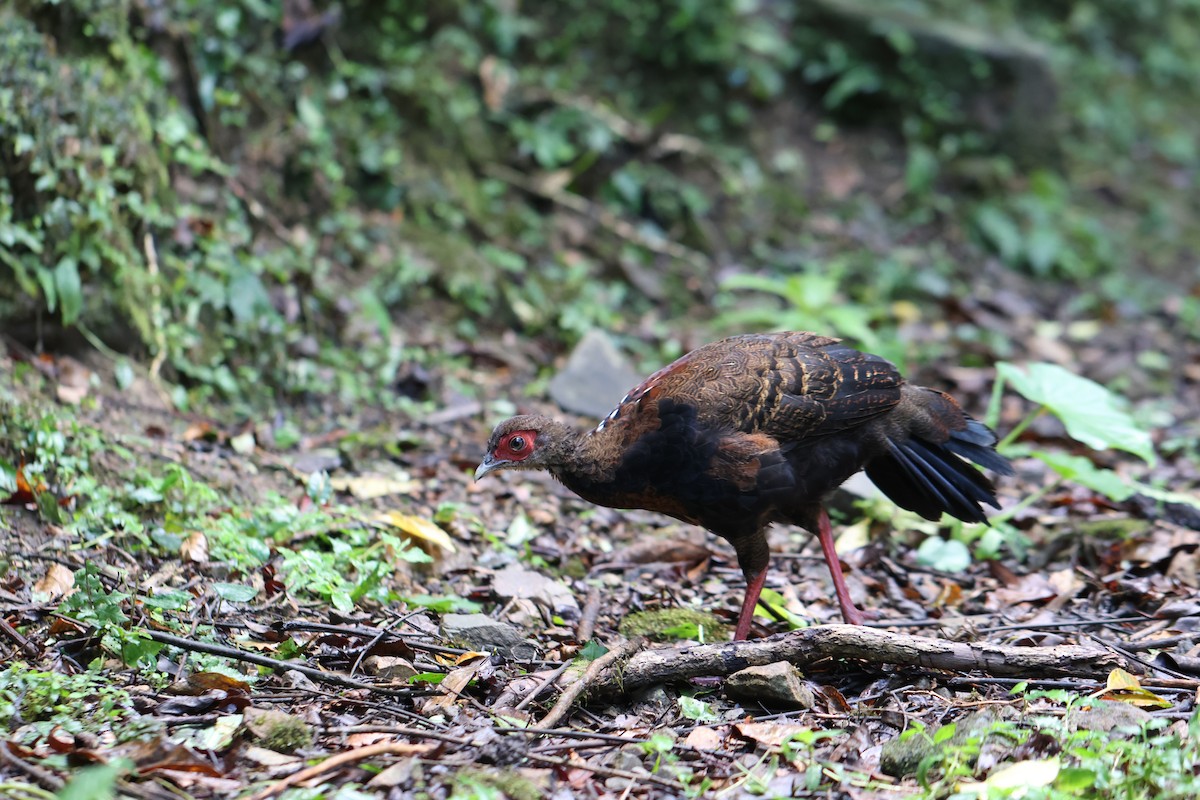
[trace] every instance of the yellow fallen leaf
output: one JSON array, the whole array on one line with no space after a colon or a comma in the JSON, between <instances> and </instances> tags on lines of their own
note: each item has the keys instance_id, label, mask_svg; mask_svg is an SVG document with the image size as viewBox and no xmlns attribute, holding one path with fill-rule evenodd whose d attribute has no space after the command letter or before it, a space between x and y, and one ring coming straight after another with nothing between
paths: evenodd
<instances>
[{"instance_id":1,"label":"yellow fallen leaf","mask_svg":"<svg viewBox=\"0 0 1200 800\"><path fill-rule=\"evenodd\" d=\"M449 552L455 552L456 548L447 533L431 521L416 516L393 511L379 513L375 518L376 521L400 530L411 537L434 544Z\"/></svg>"},{"instance_id":2,"label":"yellow fallen leaf","mask_svg":"<svg viewBox=\"0 0 1200 800\"><path fill-rule=\"evenodd\" d=\"M1120 690L1125 689L1140 688L1140 683L1136 676L1120 668L1115 668L1109 674L1107 681L1107 690Z\"/></svg>"},{"instance_id":3,"label":"yellow fallen leaf","mask_svg":"<svg viewBox=\"0 0 1200 800\"><path fill-rule=\"evenodd\" d=\"M1088 697L1119 702L1125 702L1138 707L1165 708L1170 708L1173 704L1160 696L1142 687L1137 677L1122 669L1116 668L1109 673L1106 688L1093 693Z\"/></svg>"},{"instance_id":4,"label":"yellow fallen leaf","mask_svg":"<svg viewBox=\"0 0 1200 800\"><path fill-rule=\"evenodd\" d=\"M489 658L491 654L477 651L468 651L468 652L457 655L454 660L455 666L460 666L477 658Z\"/></svg>"}]
</instances>

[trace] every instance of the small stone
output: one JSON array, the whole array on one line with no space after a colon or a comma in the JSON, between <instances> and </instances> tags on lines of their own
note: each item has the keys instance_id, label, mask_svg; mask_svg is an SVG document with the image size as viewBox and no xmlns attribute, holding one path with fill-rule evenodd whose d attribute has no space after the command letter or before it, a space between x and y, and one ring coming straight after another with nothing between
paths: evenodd
<instances>
[{"instance_id":1,"label":"small stone","mask_svg":"<svg viewBox=\"0 0 1200 800\"><path fill-rule=\"evenodd\" d=\"M538 651L537 645L524 639L516 628L505 623L494 620L483 614L448 614L442 617L442 630L447 637L472 650L493 653L518 661L528 661L537 657Z\"/></svg>"},{"instance_id":2,"label":"small stone","mask_svg":"<svg viewBox=\"0 0 1200 800\"><path fill-rule=\"evenodd\" d=\"M578 604L571 591L563 584L539 573L515 564L495 573L493 580L493 588L498 595L507 599L523 599L532 600L546 607L554 614L570 620L578 619L581 612Z\"/></svg>"},{"instance_id":3,"label":"small stone","mask_svg":"<svg viewBox=\"0 0 1200 800\"><path fill-rule=\"evenodd\" d=\"M1107 733L1138 730L1147 722L1152 719L1152 715L1143 709L1126 702L1098 701L1092 708L1078 712L1068 718L1075 729L1079 729Z\"/></svg>"},{"instance_id":4,"label":"small stone","mask_svg":"<svg viewBox=\"0 0 1200 800\"><path fill-rule=\"evenodd\" d=\"M621 354L608 336L600 330L591 330L583 336L572 352L565 366L551 381L548 388L551 398L565 410L594 418L601 418L607 415L630 389L640 383L641 377Z\"/></svg>"},{"instance_id":5,"label":"small stone","mask_svg":"<svg viewBox=\"0 0 1200 800\"><path fill-rule=\"evenodd\" d=\"M813 692L805 683L799 670L790 662L782 661L770 665L750 667L730 675L725 684L726 693L733 698L745 702L760 703L764 705L806 709L814 707L815 699Z\"/></svg>"}]
</instances>

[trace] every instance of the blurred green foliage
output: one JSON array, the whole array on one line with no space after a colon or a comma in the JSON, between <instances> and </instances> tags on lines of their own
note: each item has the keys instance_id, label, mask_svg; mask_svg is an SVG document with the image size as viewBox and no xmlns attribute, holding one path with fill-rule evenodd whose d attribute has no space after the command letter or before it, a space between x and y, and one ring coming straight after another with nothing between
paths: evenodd
<instances>
[{"instance_id":1,"label":"blurred green foliage","mask_svg":"<svg viewBox=\"0 0 1200 800\"><path fill-rule=\"evenodd\" d=\"M1111 0L1076 0L1053 7L1016 0L967 5L939 0L891 0L866 7L874 23L854 29L822 3L797 7L757 0L519 4L496 2L346 2L338 15L285 20L280 5L248 0L173 0L148 9L90 0L28 1L0 11L7 38L0 65L0 265L0 316L88 328L123 350L156 355L180 405L210 397L335 396L345 401L410 402L391 390L407 364L436 357L410 338L434 319L464 338L511 329L568 343L591 326L634 331L716 307L724 324L821 328L910 360L929 354L896 340L911 304L964 292L972 271L961 263L995 254L1011 268L1120 299L1141 268L1175 269L1195 242L1179 183L1197 163L1198 0L1172 0L1150 10ZM1028 167L1008 149L1005 129L982 124L971 100L1010 80L988 59L925 48L912 30L957 31L964 24L1003 41L1035 42L1059 76L1061 116L1052 153ZM906 164L889 219L873 196L814 204L821 148L870 124L895 131ZM879 228L876 242L852 231ZM803 125L785 115L803 105Z\"/></svg>"}]
</instances>

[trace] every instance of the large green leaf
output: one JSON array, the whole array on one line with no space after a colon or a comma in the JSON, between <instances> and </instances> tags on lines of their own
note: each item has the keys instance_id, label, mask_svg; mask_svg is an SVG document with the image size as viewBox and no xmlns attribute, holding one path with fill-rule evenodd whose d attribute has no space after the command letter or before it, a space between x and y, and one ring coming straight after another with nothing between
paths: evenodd
<instances>
[{"instance_id":1,"label":"large green leaf","mask_svg":"<svg viewBox=\"0 0 1200 800\"><path fill-rule=\"evenodd\" d=\"M1023 368L1010 363L997 363L998 374L1026 398L1049 409L1061 420L1070 436L1090 447L1100 450L1111 448L1121 449L1139 456L1150 463L1154 463L1155 456L1149 432L1139 427L1124 407L1124 400L1099 384L1075 374L1057 365L1046 363L1035 363Z\"/></svg>"},{"instance_id":2,"label":"large green leaf","mask_svg":"<svg viewBox=\"0 0 1200 800\"><path fill-rule=\"evenodd\" d=\"M1135 493L1135 488L1113 471L1097 467L1086 457L1051 451L1035 450L1029 454L1042 461L1064 478L1097 492L1116 502L1124 501Z\"/></svg>"}]
</instances>

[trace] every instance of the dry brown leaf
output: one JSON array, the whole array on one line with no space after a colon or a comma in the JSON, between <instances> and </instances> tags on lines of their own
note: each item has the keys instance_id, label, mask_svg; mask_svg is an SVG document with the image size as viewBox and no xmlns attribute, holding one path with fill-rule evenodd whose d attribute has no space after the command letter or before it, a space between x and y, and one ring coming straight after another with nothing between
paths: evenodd
<instances>
[{"instance_id":1,"label":"dry brown leaf","mask_svg":"<svg viewBox=\"0 0 1200 800\"><path fill-rule=\"evenodd\" d=\"M771 750L778 750L786 740L795 735L809 730L808 726L792 723L758 722L746 722L733 725L733 729L738 735L762 745Z\"/></svg>"},{"instance_id":2,"label":"dry brown leaf","mask_svg":"<svg viewBox=\"0 0 1200 800\"><path fill-rule=\"evenodd\" d=\"M207 563L208 559L208 544L207 539L204 533L200 531L194 531L182 544L180 550L180 555L183 560L200 564Z\"/></svg>"},{"instance_id":3,"label":"dry brown leaf","mask_svg":"<svg viewBox=\"0 0 1200 800\"><path fill-rule=\"evenodd\" d=\"M479 78L484 91L485 104L490 111L498 111L503 107L505 99L514 81L514 75L512 69L493 55L488 55L480 62L479 71Z\"/></svg>"},{"instance_id":4,"label":"dry brown leaf","mask_svg":"<svg viewBox=\"0 0 1200 800\"><path fill-rule=\"evenodd\" d=\"M182 435L182 441L189 442L203 439L208 440L216 438L216 434L211 424L204 422L191 424Z\"/></svg>"},{"instance_id":5,"label":"dry brown leaf","mask_svg":"<svg viewBox=\"0 0 1200 800\"><path fill-rule=\"evenodd\" d=\"M81 363L69 357L61 357L58 361L58 383L56 389L56 395L59 402L70 405L78 405L87 395L90 389L91 371Z\"/></svg>"},{"instance_id":6,"label":"dry brown leaf","mask_svg":"<svg viewBox=\"0 0 1200 800\"><path fill-rule=\"evenodd\" d=\"M701 726L692 730L685 739L684 744L697 749L716 750L720 749L724 738L719 732L712 728L707 726Z\"/></svg>"},{"instance_id":7,"label":"dry brown leaf","mask_svg":"<svg viewBox=\"0 0 1200 800\"><path fill-rule=\"evenodd\" d=\"M40 481L36 487L30 485L24 473L24 461L17 466L15 480L17 489L10 495L2 500L0 504L9 505L26 505L36 503L36 492L45 491L46 485Z\"/></svg>"},{"instance_id":8,"label":"dry brown leaf","mask_svg":"<svg viewBox=\"0 0 1200 800\"><path fill-rule=\"evenodd\" d=\"M275 770L282 767L289 768L294 768L302 765L302 759L297 756L282 753L255 745L245 745L239 751L238 755L253 763L271 770L271 774L276 774Z\"/></svg>"},{"instance_id":9,"label":"dry brown leaf","mask_svg":"<svg viewBox=\"0 0 1200 800\"><path fill-rule=\"evenodd\" d=\"M61 564L51 563L46 573L40 580L36 582L32 590L35 599L56 599L70 594L74 589L74 572Z\"/></svg>"},{"instance_id":10,"label":"dry brown leaf","mask_svg":"<svg viewBox=\"0 0 1200 800\"><path fill-rule=\"evenodd\" d=\"M460 694L469 684L486 660L480 659L469 665L456 668L447 674L445 678L439 683L439 688L442 692L441 696L432 697L425 703L424 710L425 714L435 713L439 710L448 708L458 702Z\"/></svg>"}]
</instances>

